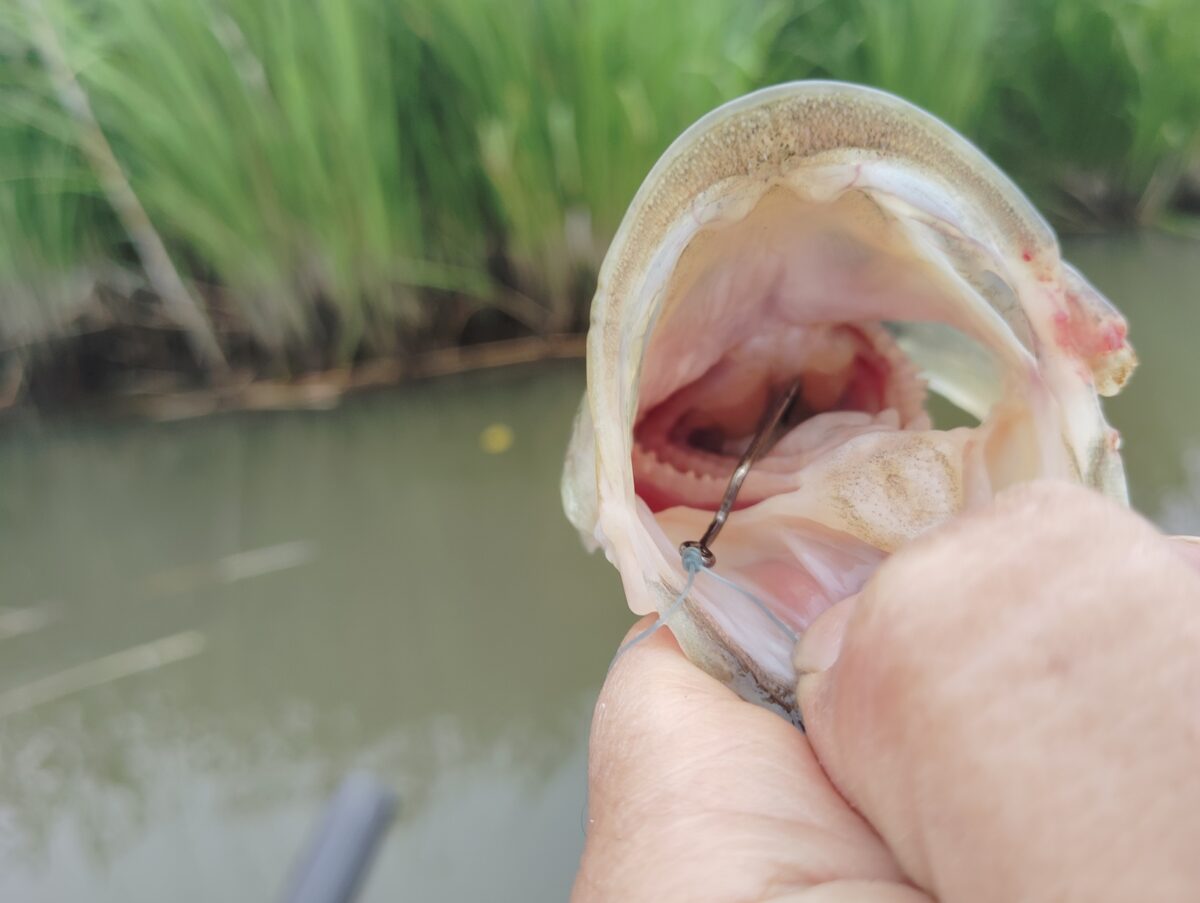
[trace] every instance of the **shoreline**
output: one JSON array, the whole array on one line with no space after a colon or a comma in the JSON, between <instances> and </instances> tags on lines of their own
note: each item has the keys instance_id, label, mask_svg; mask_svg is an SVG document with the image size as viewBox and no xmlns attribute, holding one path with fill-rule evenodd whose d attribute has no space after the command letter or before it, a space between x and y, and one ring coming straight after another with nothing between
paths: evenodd
<instances>
[{"instance_id":1,"label":"shoreline","mask_svg":"<svg viewBox=\"0 0 1200 903\"><path fill-rule=\"evenodd\" d=\"M334 408L347 396L433 379L549 361L583 359L587 337L581 333L567 333L545 336L525 337L431 350L406 358L381 358L358 365L308 373L290 380L256 378L247 371L235 371L222 384L181 390L155 391L146 379L141 388L83 396L75 400L45 407L25 399L0 405L0 427L27 416L75 415L85 407L89 414L103 418L132 418L155 422L171 422L230 412L251 411L322 410Z\"/></svg>"}]
</instances>

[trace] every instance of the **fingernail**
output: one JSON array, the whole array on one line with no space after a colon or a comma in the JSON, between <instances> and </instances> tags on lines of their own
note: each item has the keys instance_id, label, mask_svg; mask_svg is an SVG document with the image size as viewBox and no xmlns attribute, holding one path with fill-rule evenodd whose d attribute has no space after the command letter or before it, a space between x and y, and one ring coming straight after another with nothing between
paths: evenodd
<instances>
[{"instance_id":1,"label":"fingernail","mask_svg":"<svg viewBox=\"0 0 1200 903\"><path fill-rule=\"evenodd\" d=\"M798 676L826 671L837 661L841 651L848 623L858 604L858 595L854 595L839 602L821 615L812 623L799 640L794 655L794 664Z\"/></svg>"}]
</instances>

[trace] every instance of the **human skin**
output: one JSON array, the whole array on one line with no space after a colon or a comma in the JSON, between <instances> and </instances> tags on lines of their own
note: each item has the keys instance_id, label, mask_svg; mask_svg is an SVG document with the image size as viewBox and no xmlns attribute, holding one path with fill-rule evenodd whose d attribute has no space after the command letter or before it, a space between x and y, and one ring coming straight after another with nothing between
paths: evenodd
<instances>
[{"instance_id":1,"label":"human skin","mask_svg":"<svg viewBox=\"0 0 1200 903\"><path fill-rule=\"evenodd\" d=\"M990 507L950 523L890 558L858 596L836 605L817 620L797 649L798 697L808 734L740 698L686 660L667 630L660 630L616 661L597 703L591 738L588 836L572 900L807 901L1190 901L1200 897L1200 545L1164 537L1137 515L1079 487L1043 482L1001 494Z\"/></svg>"}]
</instances>

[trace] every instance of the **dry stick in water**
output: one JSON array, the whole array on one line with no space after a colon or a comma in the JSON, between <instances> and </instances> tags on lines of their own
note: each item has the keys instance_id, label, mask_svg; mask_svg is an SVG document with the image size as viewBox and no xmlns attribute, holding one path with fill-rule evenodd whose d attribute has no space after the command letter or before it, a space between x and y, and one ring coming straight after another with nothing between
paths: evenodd
<instances>
[{"instance_id":1,"label":"dry stick in water","mask_svg":"<svg viewBox=\"0 0 1200 903\"><path fill-rule=\"evenodd\" d=\"M64 50L40 0L23 0L37 51L51 76L59 102L79 127L82 149L99 180L102 189L136 248L149 282L159 296L169 316L185 331L192 349L202 361L219 374L227 372L228 366L209 318L187 288L172 262L163 242L125 175L94 114L87 96L68 64Z\"/></svg>"}]
</instances>

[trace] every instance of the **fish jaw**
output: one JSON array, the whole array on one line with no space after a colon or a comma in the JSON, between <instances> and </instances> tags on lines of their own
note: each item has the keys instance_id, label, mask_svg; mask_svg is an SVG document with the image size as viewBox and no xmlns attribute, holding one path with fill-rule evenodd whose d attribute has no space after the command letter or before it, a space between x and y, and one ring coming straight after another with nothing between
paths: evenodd
<instances>
[{"instance_id":1,"label":"fish jaw","mask_svg":"<svg viewBox=\"0 0 1200 903\"><path fill-rule=\"evenodd\" d=\"M717 547L717 571L768 600L793 632L800 632L819 611L859 588L881 560L906 542L1014 482L1045 476L1082 482L1121 499L1126 493L1116 434L1106 425L1096 396L1117 391L1135 363L1119 313L1060 258L1053 234L1015 187L966 141L924 112L878 91L833 83L796 83L752 94L705 117L668 149L635 198L601 270L588 341L588 390L568 456L562 494L571 522L618 567L631 608L638 614L665 610L683 583L677 543L702 534L731 468L730 455L773 383L801 374L816 413L783 439L808 457L769 456L752 471L743 507L733 513ZM672 629L692 659L748 696L792 710L791 637L735 591L702 575ZM938 431L903 401L924 381L981 419L975 429ZM876 390L829 400L871 361L884 361ZM872 338L852 353L835 347L854 331ZM688 436L715 433L723 447L688 447Z\"/></svg>"}]
</instances>

